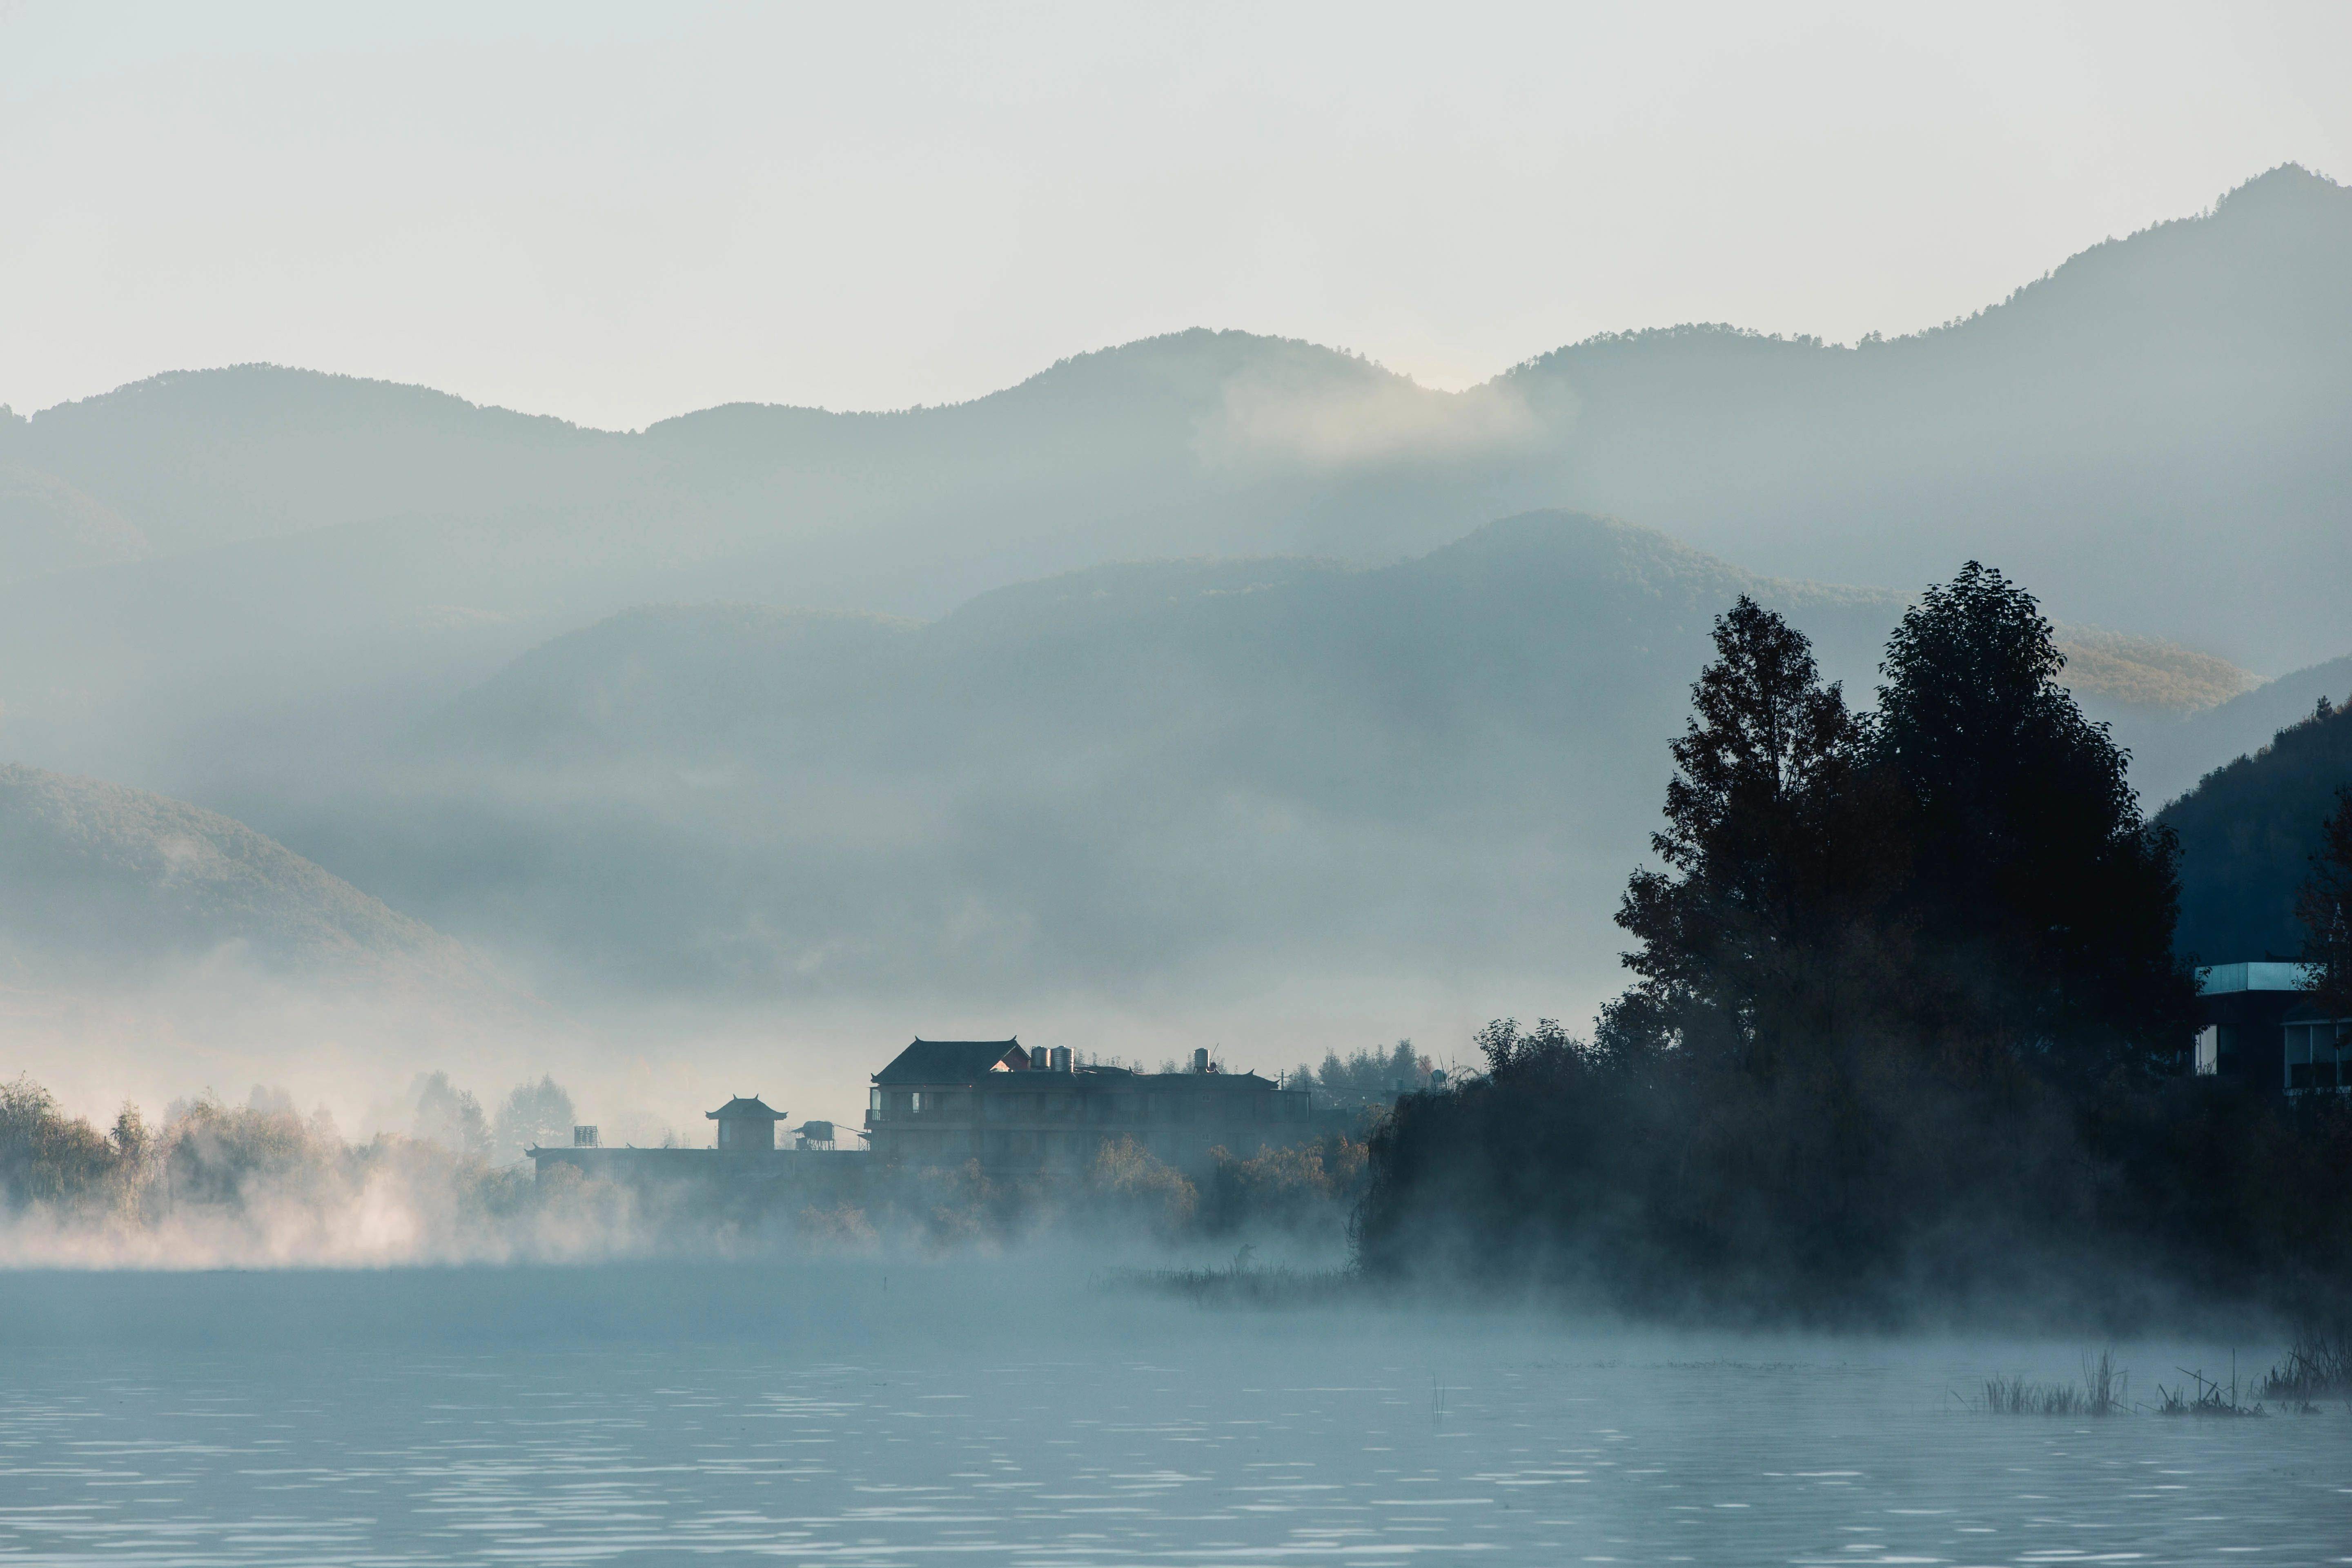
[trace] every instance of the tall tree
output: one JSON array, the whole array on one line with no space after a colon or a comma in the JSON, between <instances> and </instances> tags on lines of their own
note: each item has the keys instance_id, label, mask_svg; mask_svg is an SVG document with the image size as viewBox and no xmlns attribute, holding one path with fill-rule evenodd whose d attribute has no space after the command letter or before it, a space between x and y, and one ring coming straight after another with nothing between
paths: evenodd
<instances>
[{"instance_id":1,"label":"tall tree","mask_svg":"<svg viewBox=\"0 0 2352 1568\"><path fill-rule=\"evenodd\" d=\"M520 1084L511 1090L500 1106L494 1120L493 1142L496 1158L505 1161L520 1160L530 1146L567 1146L576 1115L571 1095L547 1074L537 1083Z\"/></svg>"},{"instance_id":2,"label":"tall tree","mask_svg":"<svg viewBox=\"0 0 2352 1568\"><path fill-rule=\"evenodd\" d=\"M2079 1082L2117 1067L2150 1068L2177 1060L2188 1039L2194 990L2172 947L2179 910L2178 847L2168 830L2146 826L2127 778L2127 754L2084 714L2058 679L2065 662L2033 597L1993 570L1970 561L1949 584L1931 586L1890 639L1869 750L1913 803L1916 864L1908 898L1932 977L1915 992L1932 1027L2014 1054Z\"/></svg>"},{"instance_id":3,"label":"tall tree","mask_svg":"<svg viewBox=\"0 0 2352 1568\"><path fill-rule=\"evenodd\" d=\"M2305 932L2305 959L2313 965L2309 985L2318 1002L2338 1018L2352 1017L2352 786L2337 790L2336 808L2326 822L2321 848L2311 857L2312 874L2300 891L2297 912Z\"/></svg>"},{"instance_id":4,"label":"tall tree","mask_svg":"<svg viewBox=\"0 0 2352 1568\"><path fill-rule=\"evenodd\" d=\"M1676 766L1664 801L1667 825L1651 842L1666 869L1633 875L1615 920L1641 943L1624 961L1643 980L1640 997L1612 1013L1620 1032L1637 1017L1675 1033L1685 1045L1769 1072L1798 1044L1832 1026L1822 1005L1826 926L1840 882L1840 807L1851 773L1858 731L1836 685L1823 685L1806 637L1745 595L1714 626L1715 657L1693 688L1694 713L1671 750Z\"/></svg>"}]
</instances>

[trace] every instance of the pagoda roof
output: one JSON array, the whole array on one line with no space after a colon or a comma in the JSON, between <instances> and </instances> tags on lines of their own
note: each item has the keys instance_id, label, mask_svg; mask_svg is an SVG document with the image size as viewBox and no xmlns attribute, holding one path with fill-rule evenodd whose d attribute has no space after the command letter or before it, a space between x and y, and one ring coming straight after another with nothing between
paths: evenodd
<instances>
[{"instance_id":1,"label":"pagoda roof","mask_svg":"<svg viewBox=\"0 0 2352 1568\"><path fill-rule=\"evenodd\" d=\"M706 1113L706 1120L764 1120L772 1122L785 1120L786 1113L770 1107L755 1095L751 1097L735 1097L716 1110Z\"/></svg>"}]
</instances>

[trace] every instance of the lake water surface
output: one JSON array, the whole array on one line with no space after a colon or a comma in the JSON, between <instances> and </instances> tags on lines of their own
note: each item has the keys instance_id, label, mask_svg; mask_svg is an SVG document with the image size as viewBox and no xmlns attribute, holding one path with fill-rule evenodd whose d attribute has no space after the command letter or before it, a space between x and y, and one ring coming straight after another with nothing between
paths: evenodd
<instances>
[{"instance_id":1,"label":"lake water surface","mask_svg":"<svg viewBox=\"0 0 2352 1568\"><path fill-rule=\"evenodd\" d=\"M1432 1558L1516 1563L2352 1563L2352 1414L2092 1421L1979 1415L1960 1403L1994 1373L2074 1376L2081 1346L1748 1338L1601 1331L1558 1320L1453 1311L1214 1311L1106 1289L1046 1261L719 1265L341 1272L0 1275L0 1562L221 1564L599 1562L755 1556L839 1563L1300 1563ZM2179 1365L2225 1368L2229 1346L2118 1346L2142 1399Z\"/></svg>"}]
</instances>

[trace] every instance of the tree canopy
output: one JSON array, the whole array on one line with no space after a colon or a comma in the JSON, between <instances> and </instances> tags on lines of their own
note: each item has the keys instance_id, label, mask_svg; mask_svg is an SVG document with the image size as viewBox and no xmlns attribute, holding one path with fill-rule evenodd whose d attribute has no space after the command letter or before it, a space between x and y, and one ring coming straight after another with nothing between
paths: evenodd
<instances>
[{"instance_id":1,"label":"tree canopy","mask_svg":"<svg viewBox=\"0 0 2352 1568\"><path fill-rule=\"evenodd\" d=\"M1852 716L1837 687L1822 685L1804 637L1745 596L1716 623L1716 657L1698 678L1654 847L1664 868L1633 873L1617 919L1640 942L1625 960L1640 981L1610 1014L1607 1032L1658 1028L1685 1048L1769 1075L1802 1057L1828 1062L1853 1050L1911 1050L1951 1063L2014 1064L2082 1082L2119 1067L2148 1071L2179 1058L2194 995L2171 947L2179 904L2176 841L2143 822L2126 777L2127 757L2057 681L2064 661L2032 597L1974 562L1909 610L1888 645L1876 713Z\"/></svg>"},{"instance_id":2,"label":"tree canopy","mask_svg":"<svg viewBox=\"0 0 2352 1568\"><path fill-rule=\"evenodd\" d=\"M1890 638L1866 755L1895 783L1909 812L1910 875L1900 901L1916 931L1917 1023L1948 1036L1960 1032L2029 1056L2080 1079L2120 1065L2147 1068L2172 1059L2187 1036L2194 990L2171 948L2179 909L2178 842L2168 829L2146 825L2128 781L2128 759L2103 725L2087 721L2058 678L2065 661L2033 597L1994 570L1970 561L1949 584L1930 586Z\"/></svg>"},{"instance_id":3,"label":"tree canopy","mask_svg":"<svg viewBox=\"0 0 2352 1568\"><path fill-rule=\"evenodd\" d=\"M2339 1167L2352 1121L2286 1127L2259 1097L2184 1075L2195 993L2172 944L2179 905L2173 837L2142 821L2121 751L2057 681L2064 662L2032 595L1974 562L1921 596L1887 645L1876 712L1852 714L1795 628L1745 597L1717 619L1666 792L1655 867L1633 873L1618 912L1635 983L1604 1011L1590 1045L1552 1025L1493 1024L1477 1040L1487 1071L1445 1092L1408 1095L1373 1133L1360 1258L1373 1272L1445 1267L1479 1274L1534 1272L1622 1304L1874 1315L1916 1310L1923 1283L2011 1300L2077 1289L2112 1300L2116 1279L2150 1264L2185 1276L2311 1279L2352 1223L2293 1197L2308 1172ZM2352 894L2352 808L2347 808L2345 879L2327 899Z\"/></svg>"}]
</instances>

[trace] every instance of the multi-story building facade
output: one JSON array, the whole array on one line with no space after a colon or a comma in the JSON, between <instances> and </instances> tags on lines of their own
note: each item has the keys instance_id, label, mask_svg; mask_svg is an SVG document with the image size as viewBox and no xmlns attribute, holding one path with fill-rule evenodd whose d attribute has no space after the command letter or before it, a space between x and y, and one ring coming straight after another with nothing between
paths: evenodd
<instances>
[{"instance_id":1,"label":"multi-story building facade","mask_svg":"<svg viewBox=\"0 0 2352 1568\"><path fill-rule=\"evenodd\" d=\"M1164 1163L1194 1171L1208 1164L1213 1148L1244 1156L1305 1141L1317 1134L1310 1095L1248 1073L1217 1071L1202 1050L1195 1053L1192 1072L1150 1074L1108 1067L1075 1067L1067 1048L1032 1052L1015 1039L988 1042L915 1041L874 1077L866 1124L875 1155L908 1165L979 1163L986 1168L1081 1168L1105 1145L1130 1137Z\"/></svg>"}]
</instances>

